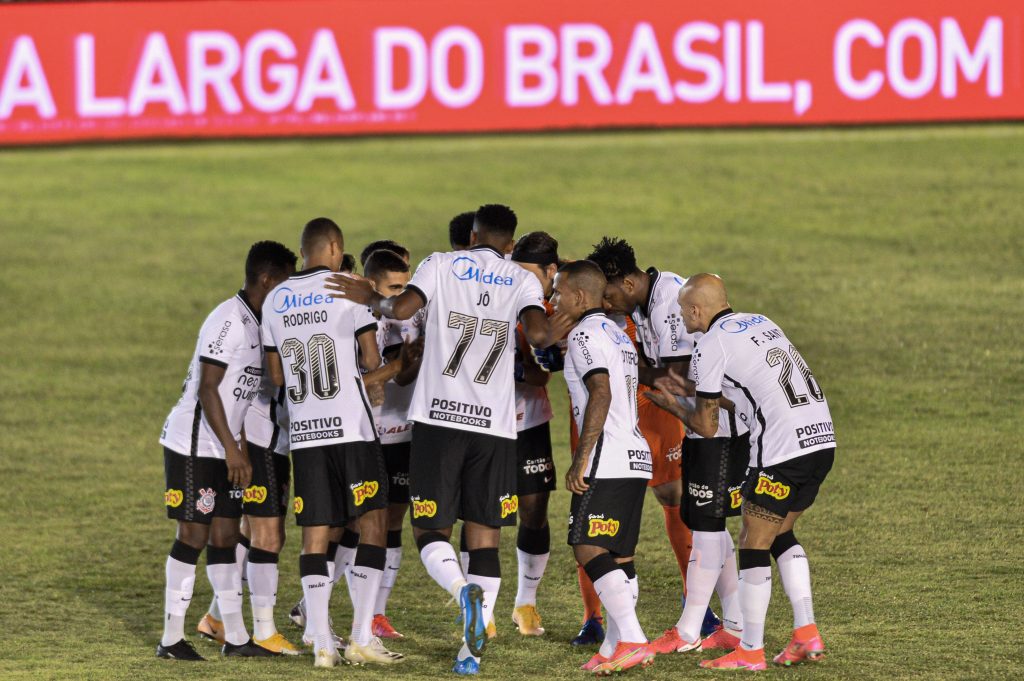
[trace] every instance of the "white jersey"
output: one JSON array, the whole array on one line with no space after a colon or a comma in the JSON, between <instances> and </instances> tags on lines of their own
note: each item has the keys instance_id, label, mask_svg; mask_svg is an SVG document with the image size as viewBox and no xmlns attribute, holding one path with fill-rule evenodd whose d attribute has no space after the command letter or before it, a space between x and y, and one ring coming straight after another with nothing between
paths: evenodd
<instances>
[{"instance_id":1,"label":"white jersey","mask_svg":"<svg viewBox=\"0 0 1024 681\"><path fill-rule=\"evenodd\" d=\"M208 315L201 328L179 401L171 411L164 425L159 444L180 454L225 459L224 449L208 422L199 400L200 364L204 363L224 368L225 372L218 391L232 437L237 441L240 437L246 413L261 384L262 366L262 353L260 346L259 314L251 308L242 291L219 305Z\"/></svg>"},{"instance_id":2,"label":"white jersey","mask_svg":"<svg viewBox=\"0 0 1024 681\"><path fill-rule=\"evenodd\" d=\"M671 362L689 360L693 351L693 337L686 332L680 312L678 300L679 292L686 280L673 272L660 272L652 267L645 271L650 280L648 295L646 301L630 314L636 328L637 344L648 364L655 368L664 368Z\"/></svg>"},{"instance_id":3,"label":"white jersey","mask_svg":"<svg viewBox=\"0 0 1024 681\"><path fill-rule=\"evenodd\" d=\"M552 420L553 414L546 386L531 385L524 382L515 382L516 431L521 432L539 426ZM518 347L517 352L524 353L531 352L530 347L521 333L517 331L516 340ZM530 357L523 357L523 361L535 361Z\"/></svg>"},{"instance_id":4,"label":"white jersey","mask_svg":"<svg viewBox=\"0 0 1024 681\"><path fill-rule=\"evenodd\" d=\"M289 439L287 405L284 388L279 388L273 384L265 367L261 388L245 416L245 438L250 443L271 450L277 454L287 455L289 451Z\"/></svg>"},{"instance_id":5,"label":"white jersey","mask_svg":"<svg viewBox=\"0 0 1024 681\"><path fill-rule=\"evenodd\" d=\"M384 403L376 409L375 418L378 435L382 444L386 445L411 441L411 422L408 417L415 382L405 386L399 386L393 379L384 384ZM378 321L377 339L378 347L382 357L386 351L391 351L402 346L403 342L402 329L404 324L400 321L383 318Z\"/></svg>"},{"instance_id":6,"label":"white jersey","mask_svg":"<svg viewBox=\"0 0 1024 681\"><path fill-rule=\"evenodd\" d=\"M585 385L586 379L596 373L605 373L609 377L611 400L603 431L590 456L585 476L596 478L632 478L651 479L653 470L653 462L650 448L639 428L636 396L638 385L638 353L629 336L620 330L617 324L599 310L591 310L584 314L569 335L564 374L569 390L577 432L582 433L585 413L590 395Z\"/></svg>"},{"instance_id":7,"label":"white jersey","mask_svg":"<svg viewBox=\"0 0 1024 681\"><path fill-rule=\"evenodd\" d=\"M420 263L408 287L421 295L427 308L424 354L410 410L410 419L418 422L512 439L516 437L514 389L514 333L520 314L533 306L543 311L543 290L537 278L490 247L476 247L467 251L434 253Z\"/></svg>"},{"instance_id":8,"label":"white jersey","mask_svg":"<svg viewBox=\"0 0 1024 681\"><path fill-rule=\"evenodd\" d=\"M723 395L734 402L740 419L749 426L751 438L751 466L761 468L774 465L820 450L836 446L833 422L823 393L800 354L776 324L763 315L726 311L714 318L707 333L702 337L692 362L698 397L713 398Z\"/></svg>"},{"instance_id":9,"label":"white jersey","mask_svg":"<svg viewBox=\"0 0 1024 681\"><path fill-rule=\"evenodd\" d=\"M719 409L719 426L714 438L728 438L737 437L748 432L748 428L745 422L734 413L724 409ZM687 428L684 437L692 439L702 439L702 436ZM695 398L677 398L684 402L692 410L695 406ZM698 347L702 334L698 332L692 335L694 342L694 352ZM696 381L693 365L691 361L687 377L691 380Z\"/></svg>"},{"instance_id":10,"label":"white jersey","mask_svg":"<svg viewBox=\"0 0 1024 681\"><path fill-rule=\"evenodd\" d=\"M286 380L291 450L358 441L375 441L376 433L358 363L358 348L356 338L364 332L377 330L377 322L368 307L326 293L326 279L333 272L322 266L297 273L273 290L264 304L263 339L265 350L280 354Z\"/></svg>"}]
</instances>

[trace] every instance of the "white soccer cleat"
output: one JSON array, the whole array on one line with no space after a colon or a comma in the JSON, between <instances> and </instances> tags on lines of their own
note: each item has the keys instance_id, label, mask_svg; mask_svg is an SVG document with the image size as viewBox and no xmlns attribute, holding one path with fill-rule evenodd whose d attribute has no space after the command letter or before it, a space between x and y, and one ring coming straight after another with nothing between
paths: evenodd
<instances>
[{"instance_id":1,"label":"white soccer cleat","mask_svg":"<svg viewBox=\"0 0 1024 681\"><path fill-rule=\"evenodd\" d=\"M379 637L373 637L368 645L362 646L350 642L344 653L346 660L354 665L371 664L392 665L404 661L405 655L387 650Z\"/></svg>"},{"instance_id":2,"label":"white soccer cleat","mask_svg":"<svg viewBox=\"0 0 1024 681\"><path fill-rule=\"evenodd\" d=\"M314 662L314 667L319 668L332 668L343 663L341 655L334 649L323 648L315 651Z\"/></svg>"}]
</instances>

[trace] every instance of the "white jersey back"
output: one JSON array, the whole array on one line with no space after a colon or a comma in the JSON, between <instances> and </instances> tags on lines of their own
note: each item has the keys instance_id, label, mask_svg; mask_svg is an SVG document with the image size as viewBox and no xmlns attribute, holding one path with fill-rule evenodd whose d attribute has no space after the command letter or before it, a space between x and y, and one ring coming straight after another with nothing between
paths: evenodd
<instances>
[{"instance_id":1,"label":"white jersey back","mask_svg":"<svg viewBox=\"0 0 1024 681\"><path fill-rule=\"evenodd\" d=\"M376 331L377 323L369 308L344 299L332 297L325 289L326 278L333 273L323 266L297 273L273 290L264 304L263 342L266 350L280 355L284 370L290 423L290 450L357 441L375 441L376 433L359 368L357 337L367 331Z\"/></svg>"},{"instance_id":2,"label":"white jersey back","mask_svg":"<svg viewBox=\"0 0 1024 681\"><path fill-rule=\"evenodd\" d=\"M181 454L224 459L225 455L223 447L208 423L198 398L201 363L224 368L225 372L218 391L232 436L239 439L247 410L258 392L262 373L262 353L260 346L259 314L251 308L241 290L235 296L219 305L208 315L201 328L179 401L172 409L165 422L160 440L161 445Z\"/></svg>"},{"instance_id":3,"label":"white jersey back","mask_svg":"<svg viewBox=\"0 0 1024 681\"><path fill-rule=\"evenodd\" d=\"M707 333L701 339L692 362L698 397L713 398L722 395L735 402L738 416L749 426L751 438L751 467L765 468L810 453L835 446L834 427L825 396L800 354L776 324L763 315L726 311L714 318Z\"/></svg>"},{"instance_id":4,"label":"white jersey back","mask_svg":"<svg viewBox=\"0 0 1024 681\"><path fill-rule=\"evenodd\" d=\"M384 402L375 416L377 430L381 443L387 445L411 441L411 423L408 418L415 382L405 386L399 386L393 379L384 384ZM403 322L382 317L378 322L377 338L378 348L382 357L386 352L401 348L403 341Z\"/></svg>"},{"instance_id":5,"label":"white jersey back","mask_svg":"<svg viewBox=\"0 0 1024 681\"><path fill-rule=\"evenodd\" d=\"M629 336L619 329L618 325L598 309L584 314L574 329L570 332L564 370L564 376L569 389L574 418L578 432L582 433L585 413L589 398L585 382L594 373L605 373L609 377L611 400L603 432L591 453L585 476L597 478L634 478L651 479L653 470L653 461L649 446L639 429L636 397L638 385L638 353Z\"/></svg>"},{"instance_id":6,"label":"white jersey back","mask_svg":"<svg viewBox=\"0 0 1024 681\"><path fill-rule=\"evenodd\" d=\"M737 437L746 433L749 429L744 421L732 412L724 409L719 409L719 427L714 437L721 438ZM693 347L696 352L703 334L699 333L691 334L694 341ZM702 439L702 436L686 428L685 437L692 439ZM677 398L684 402L691 409L695 407L695 398ZM691 361L688 370L688 378L695 381L694 367Z\"/></svg>"},{"instance_id":7,"label":"white jersey back","mask_svg":"<svg viewBox=\"0 0 1024 681\"><path fill-rule=\"evenodd\" d=\"M691 357L693 350L693 337L687 333L681 317L678 299L679 292L686 280L678 275L671 272L660 271L653 267L645 271L650 280L647 300L630 314L636 328L637 344L649 365L655 368L664 368L672 361L683 361Z\"/></svg>"},{"instance_id":8,"label":"white jersey back","mask_svg":"<svg viewBox=\"0 0 1024 681\"><path fill-rule=\"evenodd\" d=\"M427 305L424 354L410 410L410 419L414 421L512 439L516 438L514 391L514 332L521 312L533 306L544 311L542 287L536 277L489 247L477 247L472 250L433 254L420 263L408 287L420 294Z\"/></svg>"},{"instance_id":9,"label":"white jersey back","mask_svg":"<svg viewBox=\"0 0 1024 681\"><path fill-rule=\"evenodd\" d=\"M249 443L271 450L280 455L287 455L289 451L289 439L287 405L284 388L275 387L265 366L261 389L245 415L245 436Z\"/></svg>"}]
</instances>

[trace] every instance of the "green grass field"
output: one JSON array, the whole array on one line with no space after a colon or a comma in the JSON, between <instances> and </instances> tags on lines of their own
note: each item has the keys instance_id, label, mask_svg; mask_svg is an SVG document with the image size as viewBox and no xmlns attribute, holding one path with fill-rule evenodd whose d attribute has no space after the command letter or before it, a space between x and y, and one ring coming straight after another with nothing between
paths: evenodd
<instances>
[{"instance_id":1,"label":"green grass field","mask_svg":"<svg viewBox=\"0 0 1024 681\"><path fill-rule=\"evenodd\" d=\"M0 151L0 281L2 285L0 448L0 679L278 679L310 675L310 658L225 663L207 643L196 644L214 660L196 667L154 659L161 624L163 565L174 527L164 516L160 426L178 395L199 326L210 309L240 287L244 255L252 241L273 237L297 248L298 231L308 218L325 213L339 221L354 252L372 238L393 237L408 244L415 260L446 245L447 218L485 202L505 202L517 209L522 230L547 229L561 241L564 255L581 256L603 234L628 237L642 262L686 274L707 270L725 277L735 309L767 313L794 339L827 394L838 430L838 462L820 498L797 531L811 559L818 620L831 655L815 668L769 671L767 678L836 679L1022 678L1024 672L1020 607L1024 600L1024 523L1015 511L1021 499L1024 275L1024 128L1015 125L846 130L670 132L143 145ZM522 641L509 622L515 588L514 532L505 532L498 637L485 657L484 678L581 678L576 667L590 655L569 648L580 614L573 562L564 541L568 492L552 497L553 556L539 596L547 637ZM411 658L387 676L424 679L445 675L457 646L454 608L422 570L407 531L405 561L388 614L408 639L393 646ZM655 637L678 616L679 576L663 532L661 511L650 498L638 557L641 622ZM290 537L282 558L278 625L295 639L286 611L299 596L297 535L289 518ZM660 659L637 678L713 678L690 654ZM766 636L772 653L787 641L792 614L777 580ZM554 379L556 448L562 473L568 457L564 385ZM210 594L201 561L190 627L201 615ZM380 670L343 668L314 677L382 678ZM349 610L336 591L334 617L346 635Z\"/></svg>"}]
</instances>

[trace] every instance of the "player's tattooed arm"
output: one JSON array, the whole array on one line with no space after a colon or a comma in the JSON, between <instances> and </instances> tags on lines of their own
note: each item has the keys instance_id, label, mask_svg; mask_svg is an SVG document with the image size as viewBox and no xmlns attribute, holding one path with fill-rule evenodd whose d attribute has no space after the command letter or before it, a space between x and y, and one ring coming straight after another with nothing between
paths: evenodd
<instances>
[{"instance_id":1,"label":"player's tattooed arm","mask_svg":"<svg viewBox=\"0 0 1024 681\"><path fill-rule=\"evenodd\" d=\"M566 475L566 485L568 490L575 494L583 494L589 487L585 481L584 476L590 456L603 432L611 401L611 391L608 373L596 373L587 378L585 383L588 393L588 399L578 443L573 455L571 466Z\"/></svg>"},{"instance_id":2,"label":"player's tattooed arm","mask_svg":"<svg viewBox=\"0 0 1024 681\"><path fill-rule=\"evenodd\" d=\"M225 367L200 361L200 375L198 395L205 418L224 449L229 481L235 486L241 488L247 488L251 480L252 470L248 457L232 434L218 389L226 372Z\"/></svg>"},{"instance_id":3,"label":"player's tattooed arm","mask_svg":"<svg viewBox=\"0 0 1024 681\"><path fill-rule=\"evenodd\" d=\"M687 429L703 437L714 437L719 427L719 411L721 398L706 398L698 396L695 401L695 406L691 409L677 401L676 396L660 386L658 390L645 393L651 401L661 408L674 415L682 421Z\"/></svg>"}]
</instances>

